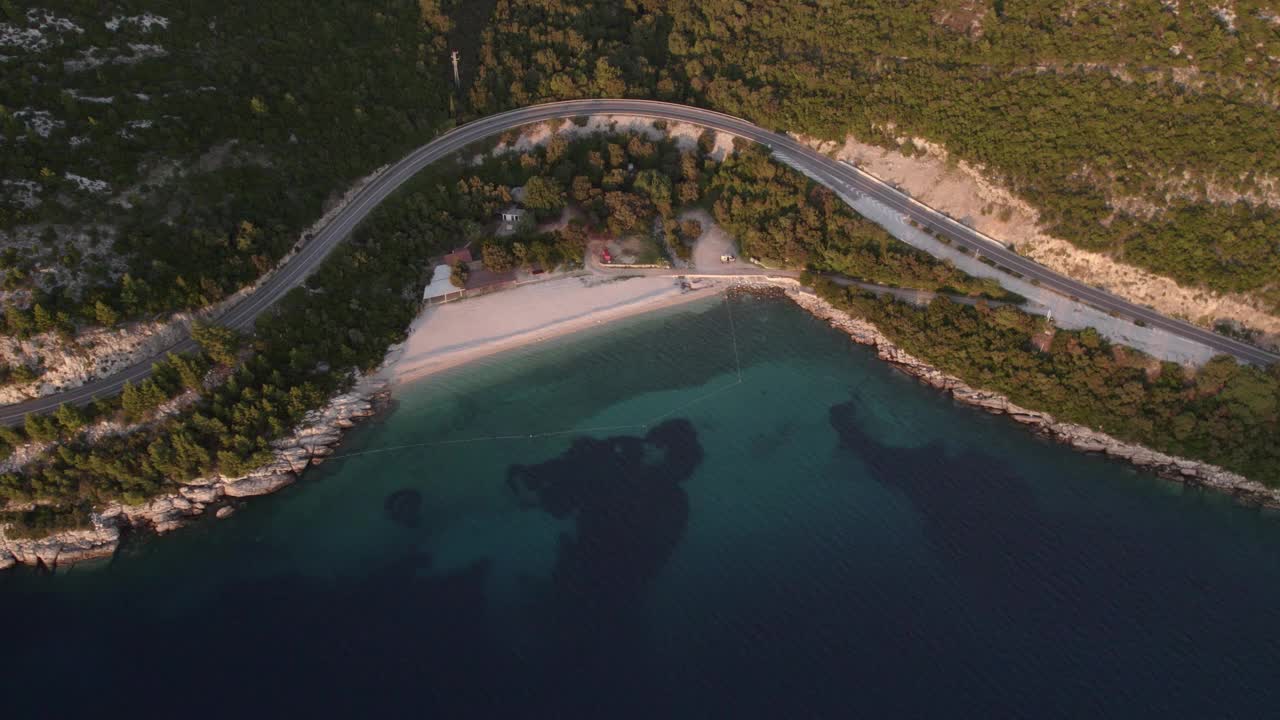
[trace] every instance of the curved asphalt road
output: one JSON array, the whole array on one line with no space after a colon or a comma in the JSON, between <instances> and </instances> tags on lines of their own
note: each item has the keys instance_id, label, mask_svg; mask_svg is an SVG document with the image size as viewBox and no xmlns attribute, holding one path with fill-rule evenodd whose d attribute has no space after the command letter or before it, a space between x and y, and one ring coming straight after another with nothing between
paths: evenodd
<instances>
[{"instance_id":1,"label":"curved asphalt road","mask_svg":"<svg viewBox=\"0 0 1280 720\"><path fill-rule=\"evenodd\" d=\"M959 245L980 249L987 257L1049 288L1107 311L1183 336L1250 363L1267 364L1280 361L1280 356L1161 314L1053 272L1012 252L1003 245L918 202L850 166L827 157L787 137L726 114L688 106L647 100L597 99L547 103L491 115L450 130L395 163L361 191L341 212L256 290L217 320L222 324L246 332L253 330L255 319L310 275L328 255L373 209L422 168L471 144L514 127L550 119L597 114L633 115L686 122L733 134L763 144L832 189L865 194L915 220L920 226L944 233ZM62 403L86 405L96 398L118 394L127 380L136 383L150 374L150 365L168 352L195 350L195 343L189 337L164 350L159 356L78 388L4 407L0 412L0 424L20 424L25 414L53 411Z\"/></svg>"}]
</instances>

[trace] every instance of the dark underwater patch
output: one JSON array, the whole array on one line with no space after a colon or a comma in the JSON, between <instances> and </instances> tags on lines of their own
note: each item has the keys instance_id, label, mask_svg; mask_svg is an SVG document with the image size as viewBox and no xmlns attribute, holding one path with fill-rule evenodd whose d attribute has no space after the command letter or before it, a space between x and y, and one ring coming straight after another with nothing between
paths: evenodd
<instances>
[{"instance_id":1,"label":"dark underwater patch","mask_svg":"<svg viewBox=\"0 0 1280 720\"><path fill-rule=\"evenodd\" d=\"M558 591L569 598L599 606L626 605L652 580L678 545L688 520L688 497L679 485L689 478L702 460L703 451L691 422L681 419L667 421L649 430L643 437L577 438L562 456L534 465L515 465L508 469L508 485L527 504L557 517L576 516L576 534L561 538L554 580Z\"/></svg>"},{"instance_id":2,"label":"dark underwater patch","mask_svg":"<svg viewBox=\"0 0 1280 720\"><path fill-rule=\"evenodd\" d=\"M857 403L852 401L832 406L829 411L830 422L838 434L843 448L856 454L877 481L902 492L926 520L926 528L937 551L955 561L968 563L989 574L1009 569L1010 549L1045 542L1045 524L1028 485L999 458L968 447L951 452L937 439L919 447L896 447L884 444L867 433L858 417Z\"/></svg>"},{"instance_id":3,"label":"dark underwater patch","mask_svg":"<svg viewBox=\"0 0 1280 720\"><path fill-rule=\"evenodd\" d=\"M384 510L388 518L397 524L407 528L417 528L420 521L422 502L422 497L419 491L407 487L393 492L386 496L384 503Z\"/></svg>"},{"instance_id":4,"label":"dark underwater patch","mask_svg":"<svg viewBox=\"0 0 1280 720\"><path fill-rule=\"evenodd\" d=\"M1137 556L1145 558L1136 572L1157 575L1177 570L1176 553L1152 552L1148 537L1138 528L1130 529L1102 523L1091 524L1044 509L1027 478L1017 474L1002 458L973 447L949 448L937 440L916 448L891 447L875 439L860 424L855 401L832 406L828 414L844 450L855 453L877 481L902 493L920 516L925 533L936 557L963 581L975 607L989 608L1024 630L1021 637L1034 638L1037 643L1068 643L1081 626L1062 623L1054 610L1082 584L1110 588L1096 598L1102 605L1084 616L1101 623L1115 607L1148 601L1139 595L1144 583L1117 582L1122 573L1112 563ZM1082 548L1086 548L1091 562L1081 563Z\"/></svg>"}]
</instances>

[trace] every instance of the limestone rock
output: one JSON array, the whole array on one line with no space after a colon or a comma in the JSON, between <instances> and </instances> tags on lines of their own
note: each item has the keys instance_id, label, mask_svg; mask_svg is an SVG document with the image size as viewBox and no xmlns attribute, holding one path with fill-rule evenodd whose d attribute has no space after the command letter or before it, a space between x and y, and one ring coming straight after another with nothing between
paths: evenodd
<instances>
[{"instance_id":1,"label":"limestone rock","mask_svg":"<svg viewBox=\"0 0 1280 720\"><path fill-rule=\"evenodd\" d=\"M1012 407L1009 411L1009 416L1014 420L1020 423L1029 425L1042 426L1050 422L1047 416L1042 413L1020 409L1014 410Z\"/></svg>"},{"instance_id":2,"label":"limestone rock","mask_svg":"<svg viewBox=\"0 0 1280 720\"><path fill-rule=\"evenodd\" d=\"M1107 443L1097 438L1090 436L1071 436L1069 439L1070 444L1077 449L1086 452L1101 452L1107 450Z\"/></svg>"},{"instance_id":3,"label":"limestone rock","mask_svg":"<svg viewBox=\"0 0 1280 720\"><path fill-rule=\"evenodd\" d=\"M224 519L231 516L235 513L235 509L230 506L223 506L216 511L215 516L218 519Z\"/></svg>"},{"instance_id":4,"label":"limestone rock","mask_svg":"<svg viewBox=\"0 0 1280 720\"><path fill-rule=\"evenodd\" d=\"M292 472L290 464L284 460L281 456L277 455L268 463L252 470L242 477L228 478L223 478L224 483L231 482L247 477L265 477L288 473Z\"/></svg>"},{"instance_id":5,"label":"limestone rock","mask_svg":"<svg viewBox=\"0 0 1280 720\"><path fill-rule=\"evenodd\" d=\"M185 486L179 489L179 493L185 498L195 503L203 503L205 504L215 502L222 496L222 488L218 485L207 485L203 486Z\"/></svg>"},{"instance_id":6,"label":"limestone rock","mask_svg":"<svg viewBox=\"0 0 1280 720\"><path fill-rule=\"evenodd\" d=\"M90 529L65 531L43 538L7 538L0 531L0 538L7 550L2 551L16 563L31 564L41 561L52 567L58 564L69 564L87 559L110 556L118 548L120 533L114 525L104 525Z\"/></svg>"},{"instance_id":7,"label":"limestone rock","mask_svg":"<svg viewBox=\"0 0 1280 720\"><path fill-rule=\"evenodd\" d=\"M299 439L298 444L303 447L312 448L331 445L337 443L340 438L340 434L336 430L323 433L314 433Z\"/></svg>"},{"instance_id":8,"label":"limestone rock","mask_svg":"<svg viewBox=\"0 0 1280 720\"><path fill-rule=\"evenodd\" d=\"M1156 454L1151 451L1141 448L1128 457L1128 461L1136 466L1144 467L1157 464Z\"/></svg>"},{"instance_id":9,"label":"limestone rock","mask_svg":"<svg viewBox=\"0 0 1280 720\"><path fill-rule=\"evenodd\" d=\"M155 498L141 506L124 506L117 515L132 525L149 525L159 532L166 532L181 526L185 518L199 514L199 511L191 501L181 495L168 495Z\"/></svg>"},{"instance_id":10,"label":"limestone rock","mask_svg":"<svg viewBox=\"0 0 1280 720\"><path fill-rule=\"evenodd\" d=\"M998 415L1004 413L1008 406L1008 400L1002 396L992 393L974 390L968 387L962 388L957 387L952 390L953 396L958 400L966 404L983 408Z\"/></svg>"},{"instance_id":11,"label":"limestone rock","mask_svg":"<svg viewBox=\"0 0 1280 720\"><path fill-rule=\"evenodd\" d=\"M296 473L300 472L306 468L311 455L310 451L306 448L299 446L292 446L279 451L278 456L288 467L291 471Z\"/></svg>"},{"instance_id":12,"label":"limestone rock","mask_svg":"<svg viewBox=\"0 0 1280 720\"><path fill-rule=\"evenodd\" d=\"M277 491L295 482L295 476L289 472L275 475L247 477L227 483L224 488L225 495L232 497L248 497L269 494Z\"/></svg>"}]
</instances>

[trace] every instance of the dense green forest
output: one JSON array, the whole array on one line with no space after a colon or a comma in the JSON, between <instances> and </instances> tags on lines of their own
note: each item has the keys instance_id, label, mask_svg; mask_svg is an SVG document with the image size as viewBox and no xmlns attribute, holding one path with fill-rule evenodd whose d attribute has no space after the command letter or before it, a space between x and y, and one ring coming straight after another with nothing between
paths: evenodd
<instances>
[{"instance_id":1,"label":"dense green forest","mask_svg":"<svg viewBox=\"0 0 1280 720\"><path fill-rule=\"evenodd\" d=\"M497 0L492 21L472 53L478 66L469 98L475 115L546 99L627 94L696 104L747 117L765 126L835 138L848 134L893 148L914 134L940 142L957 156L981 164L1039 209L1050 231L1086 248L1101 249L1183 282L1260 293L1280 308L1280 213L1276 203L1208 202L1208 185L1245 192L1262 190L1280 175L1275 139L1280 136L1280 28L1273 9L1261 2L1220 3L1203 1L1115 3L956 2L721 0L619 3L557 0Z\"/></svg>"},{"instance_id":2,"label":"dense green forest","mask_svg":"<svg viewBox=\"0 0 1280 720\"><path fill-rule=\"evenodd\" d=\"M877 283L1010 300L1016 298L993 280L974 278L950 265L893 238L886 230L856 214L830 190L771 160L765 148L752 144L730 157L712 178L708 189L717 221L739 241L743 254L784 266L839 273Z\"/></svg>"},{"instance_id":3,"label":"dense green forest","mask_svg":"<svg viewBox=\"0 0 1280 720\"><path fill-rule=\"evenodd\" d=\"M1091 329L1072 331L1050 328L1046 321L1006 305L995 309L962 305L940 298L923 308L865 294L816 278L818 293L838 307L871 321L889 338L909 352L976 387L1001 392L1023 407L1052 412L1058 419L1097 428L1116 437L1179 456L1203 459L1270 485L1280 484L1280 408L1280 364L1265 370L1239 364L1224 355L1193 371L1171 362L1161 363L1132 349L1110 343Z\"/></svg>"},{"instance_id":4,"label":"dense green forest","mask_svg":"<svg viewBox=\"0 0 1280 720\"><path fill-rule=\"evenodd\" d=\"M652 97L714 107L774 127L836 138L848 133L890 147L915 134L941 142L957 156L982 164L1040 209L1052 232L1186 282L1261 293L1280 307L1280 219L1275 203L1209 202L1210 188L1263 196L1280 171L1274 140L1280 133L1280 23L1263 2L1114 3L1099 0L1070 6L988 1L870 2L524 0L224 3L163 0L50 0L38 9L0 2L4 26L36 36L6 47L0 90L0 228L11 251L0 256L7 333L31 332L38 304L49 326L65 330L217 301L274 265L335 192L458 120L542 100L594 96ZM463 89L452 90L448 54L461 49Z\"/></svg>"},{"instance_id":5,"label":"dense green forest","mask_svg":"<svg viewBox=\"0 0 1280 720\"><path fill-rule=\"evenodd\" d=\"M0 3L0 20L8 27L37 33L26 47L0 47L6 57L0 87L0 171L7 192L0 204L0 230L20 252L0 259L10 311L7 330L15 335L34 322L35 306L63 322L99 324L170 309L201 307L225 297L268 270L321 214L325 199L451 124L444 16L404 0L230 3L204 0L51 1L34 10L8 0ZM106 183L83 188L77 177ZM20 242L33 233L36 252ZM18 188L30 188L29 201L19 197Z\"/></svg>"}]
</instances>

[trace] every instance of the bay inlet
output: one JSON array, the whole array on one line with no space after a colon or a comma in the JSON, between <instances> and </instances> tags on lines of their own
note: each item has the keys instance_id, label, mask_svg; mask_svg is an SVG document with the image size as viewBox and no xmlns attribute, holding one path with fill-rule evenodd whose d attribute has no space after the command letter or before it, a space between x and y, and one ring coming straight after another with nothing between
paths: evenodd
<instances>
[{"instance_id":1,"label":"bay inlet","mask_svg":"<svg viewBox=\"0 0 1280 720\"><path fill-rule=\"evenodd\" d=\"M486 714L650 717L942 715L949 716L1262 717L1280 697L1280 517L1037 439L1009 420L962 407L878 361L872 352L785 300L713 296L475 361L397 387L391 411L348 435L332 460L277 495L255 500L225 521L206 519L171 537L129 541L114 558L45 577L25 568L0 576L0 602L11 652L0 662L6 705L18 718L198 705L201 712L472 716Z\"/></svg>"}]
</instances>

